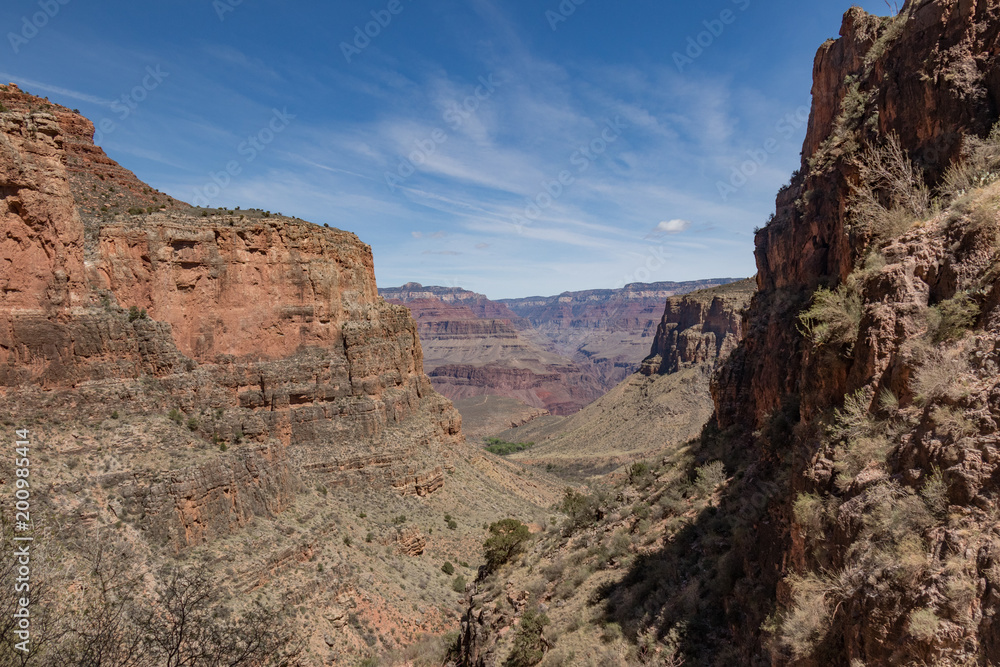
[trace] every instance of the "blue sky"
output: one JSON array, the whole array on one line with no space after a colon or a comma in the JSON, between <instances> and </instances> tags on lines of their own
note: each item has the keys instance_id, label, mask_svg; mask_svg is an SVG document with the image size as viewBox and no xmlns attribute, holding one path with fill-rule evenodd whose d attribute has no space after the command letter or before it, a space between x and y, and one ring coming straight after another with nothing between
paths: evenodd
<instances>
[{"instance_id":1,"label":"blue sky","mask_svg":"<svg viewBox=\"0 0 1000 667\"><path fill-rule=\"evenodd\" d=\"M362 0L288 3L275 0L195 0L152 3L68 0L7 0L0 9L5 38L0 48L0 78L82 112L107 130L97 137L107 153L145 181L184 201L215 206L258 207L353 231L373 248L380 287L408 282L461 286L498 298L617 286L632 282L753 275L753 232L773 210L775 193L798 165L816 48L838 32L848 1L734 0L688 3L653 0ZM867 11L886 14L885 2L860 2Z\"/></svg>"}]
</instances>

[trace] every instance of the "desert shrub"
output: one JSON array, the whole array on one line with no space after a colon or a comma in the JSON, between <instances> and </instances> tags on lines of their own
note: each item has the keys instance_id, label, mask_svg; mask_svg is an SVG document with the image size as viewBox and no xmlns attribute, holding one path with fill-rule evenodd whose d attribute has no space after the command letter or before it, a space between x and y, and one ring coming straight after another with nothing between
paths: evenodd
<instances>
[{"instance_id":1,"label":"desert shrub","mask_svg":"<svg viewBox=\"0 0 1000 667\"><path fill-rule=\"evenodd\" d=\"M170 411L168 417L177 424L181 424L183 417L182 413L177 409L175 408Z\"/></svg>"},{"instance_id":2,"label":"desert shrub","mask_svg":"<svg viewBox=\"0 0 1000 667\"><path fill-rule=\"evenodd\" d=\"M824 517L824 502L817 494L799 494L793 505L793 512L796 520L807 534L821 534L823 529Z\"/></svg>"},{"instance_id":3,"label":"desert shrub","mask_svg":"<svg viewBox=\"0 0 1000 667\"><path fill-rule=\"evenodd\" d=\"M939 468L934 468L933 472L924 484L920 492L929 512L937 518L942 518L946 515L948 508L947 486L945 483L942 472Z\"/></svg>"},{"instance_id":4,"label":"desert shrub","mask_svg":"<svg viewBox=\"0 0 1000 667\"><path fill-rule=\"evenodd\" d=\"M792 592L792 606L780 625L780 641L792 654L797 660L810 655L825 637L830 625L832 610L828 596L830 587L829 582L811 574L804 576L793 576L790 581Z\"/></svg>"},{"instance_id":5,"label":"desert shrub","mask_svg":"<svg viewBox=\"0 0 1000 667\"><path fill-rule=\"evenodd\" d=\"M374 537L374 533L370 531L366 534L365 541L366 543L370 543L373 541Z\"/></svg>"},{"instance_id":6,"label":"desert shrub","mask_svg":"<svg viewBox=\"0 0 1000 667\"><path fill-rule=\"evenodd\" d=\"M188 419L186 424L188 429L192 431L198 431L199 423L197 419L193 417Z\"/></svg>"},{"instance_id":7,"label":"desert shrub","mask_svg":"<svg viewBox=\"0 0 1000 667\"><path fill-rule=\"evenodd\" d=\"M541 571L543 576L547 581L552 582L556 581L562 578L566 565L565 561L561 558L558 558L551 563L543 567Z\"/></svg>"},{"instance_id":8,"label":"desert shrub","mask_svg":"<svg viewBox=\"0 0 1000 667\"><path fill-rule=\"evenodd\" d=\"M461 594L465 592L466 587L467 583L466 579L463 575L459 575L452 580L451 586L454 592Z\"/></svg>"},{"instance_id":9,"label":"desert shrub","mask_svg":"<svg viewBox=\"0 0 1000 667\"><path fill-rule=\"evenodd\" d=\"M961 196L975 189L985 187L1000 178L1000 124L996 124L986 138L981 138L971 135L964 137L960 158L946 170L939 189L942 195L953 198Z\"/></svg>"},{"instance_id":10,"label":"desert shrub","mask_svg":"<svg viewBox=\"0 0 1000 667\"><path fill-rule=\"evenodd\" d=\"M449 576L454 575L455 569L452 563L446 561L441 568L442 572Z\"/></svg>"},{"instance_id":11,"label":"desert shrub","mask_svg":"<svg viewBox=\"0 0 1000 667\"><path fill-rule=\"evenodd\" d=\"M724 464L720 461L714 461L696 469L696 478L694 484L694 489L698 495L704 497L709 495L715 491L718 487L726 481L726 473Z\"/></svg>"},{"instance_id":12,"label":"desert shrub","mask_svg":"<svg viewBox=\"0 0 1000 667\"><path fill-rule=\"evenodd\" d=\"M145 309L140 309L135 306L131 306L129 310L128 321L130 322L134 322L141 319L142 320L148 319L148 315Z\"/></svg>"},{"instance_id":13,"label":"desert shrub","mask_svg":"<svg viewBox=\"0 0 1000 667\"><path fill-rule=\"evenodd\" d=\"M566 529L570 531L591 525L597 520L599 507L599 499L595 496L589 496L578 492L568 487L564 492L564 497L559 508L568 515Z\"/></svg>"},{"instance_id":14,"label":"desert shrub","mask_svg":"<svg viewBox=\"0 0 1000 667\"><path fill-rule=\"evenodd\" d=\"M913 375L912 387L915 399L918 404L926 404L936 399L944 398L952 401L962 399L968 392L964 376L969 372L969 362L962 351L956 349L932 350L915 371Z\"/></svg>"},{"instance_id":15,"label":"desert shrub","mask_svg":"<svg viewBox=\"0 0 1000 667\"><path fill-rule=\"evenodd\" d=\"M869 145L854 161L859 177L859 183L854 186L849 206L852 221L851 227L867 239L877 242L888 240L906 231L912 224L926 215L930 207L930 193L921 176L909 158L896 135L891 135L885 143Z\"/></svg>"},{"instance_id":16,"label":"desert shrub","mask_svg":"<svg viewBox=\"0 0 1000 667\"><path fill-rule=\"evenodd\" d=\"M523 552L531 536L528 527L517 519L504 519L490 525L489 530L490 535L484 543L483 547L487 571L493 572Z\"/></svg>"},{"instance_id":17,"label":"desert shrub","mask_svg":"<svg viewBox=\"0 0 1000 667\"><path fill-rule=\"evenodd\" d=\"M648 463L641 461L633 464L629 467L627 472L629 481L631 484L645 488L651 481L652 471Z\"/></svg>"},{"instance_id":18,"label":"desert shrub","mask_svg":"<svg viewBox=\"0 0 1000 667\"><path fill-rule=\"evenodd\" d=\"M884 28L871 47L866 54L864 60L865 67L869 68L875 63L898 38L902 33L906 25L907 19L906 14L899 13L895 16L883 17L870 17L873 19L883 23Z\"/></svg>"},{"instance_id":19,"label":"desert shrub","mask_svg":"<svg viewBox=\"0 0 1000 667\"><path fill-rule=\"evenodd\" d=\"M960 292L953 297L930 308L927 315L928 323L928 332L933 343L939 343L960 338L975 324L980 312L980 308L971 298L968 293Z\"/></svg>"},{"instance_id":20,"label":"desert shrub","mask_svg":"<svg viewBox=\"0 0 1000 667\"><path fill-rule=\"evenodd\" d=\"M512 650L504 664L505 667L531 667L541 661L544 656L545 645L542 640L542 634L544 627L550 623L550 619L544 614L529 608L522 616L516 633L514 637Z\"/></svg>"},{"instance_id":21,"label":"desert shrub","mask_svg":"<svg viewBox=\"0 0 1000 667\"><path fill-rule=\"evenodd\" d=\"M919 641L929 642L933 640L940 624L940 620L933 610L926 608L916 610L909 615L909 634Z\"/></svg>"},{"instance_id":22,"label":"desert shrub","mask_svg":"<svg viewBox=\"0 0 1000 667\"><path fill-rule=\"evenodd\" d=\"M800 331L815 345L841 345L852 346L858 337L862 313L860 287L857 281L850 277L834 290L820 288L814 293L810 307L799 315Z\"/></svg>"}]
</instances>

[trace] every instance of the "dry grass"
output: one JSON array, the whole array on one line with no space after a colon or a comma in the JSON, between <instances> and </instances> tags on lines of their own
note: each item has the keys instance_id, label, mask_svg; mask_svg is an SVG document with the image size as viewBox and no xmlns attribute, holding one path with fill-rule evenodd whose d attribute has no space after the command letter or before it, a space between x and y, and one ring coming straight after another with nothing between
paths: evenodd
<instances>
[{"instance_id":1,"label":"dry grass","mask_svg":"<svg viewBox=\"0 0 1000 667\"><path fill-rule=\"evenodd\" d=\"M853 187L853 195L849 205L852 222L851 227L871 242L880 243L893 238L908 230L915 222L924 218L929 213L931 201L930 192L896 135L891 135L884 144L868 146L854 161L859 177L859 183Z\"/></svg>"}]
</instances>

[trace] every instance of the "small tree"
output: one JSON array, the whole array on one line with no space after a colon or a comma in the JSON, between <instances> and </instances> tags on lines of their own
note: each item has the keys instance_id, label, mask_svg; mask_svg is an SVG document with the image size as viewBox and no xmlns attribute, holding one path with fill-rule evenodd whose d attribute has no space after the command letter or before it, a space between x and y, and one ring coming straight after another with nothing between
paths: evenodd
<instances>
[{"instance_id":1,"label":"small tree","mask_svg":"<svg viewBox=\"0 0 1000 667\"><path fill-rule=\"evenodd\" d=\"M528 609L523 615L514 638L513 647L509 656L505 663L505 667L530 667L539 663L544 656L546 644L542 637L543 628L550 623L550 619L543 613L539 613L533 609Z\"/></svg>"},{"instance_id":2,"label":"small tree","mask_svg":"<svg viewBox=\"0 0 1000 667\"><path fill-rule=\"evenodd\" d=\"M504 519L490 525L489 529L490 535L484 543L484 552L487 570L491 572L495 571L524 551L526 544L530 539L530 531L526 525L515 519Z\"/></svg>"}]
</instances>

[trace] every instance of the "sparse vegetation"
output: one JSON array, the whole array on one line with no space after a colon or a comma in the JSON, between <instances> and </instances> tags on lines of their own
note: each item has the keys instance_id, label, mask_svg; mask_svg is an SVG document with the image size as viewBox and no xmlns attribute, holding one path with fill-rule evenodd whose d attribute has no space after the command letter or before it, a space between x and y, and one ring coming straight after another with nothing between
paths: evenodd
<instances>
[{"instance_id":1,"label":"sparse vegetation","mask_svg":"<svg viewBox=\"0 0 1000 667\"><path fill-rule=\"evenodd\" d=\"M910 160L896 135L890 135L884 143L871 145L861 153L854 163L858 171L859 182L853 188L853 195L849 205L852 228L864 238L878 244L897 236L925 217L930 209L930 193L920 173Z\"/></svg>"},{"instance_id":2,"label":"sparse vegetation","mask_svg":"<svg viewBox=\"0 0 1000 667\"><path fill-rule=\"evenodd\" d=\"M129 322L134 322L138 320L144 320L148 319L148 315L145 309L140 309L136 306L131 306L129 310L128 319Z\"/></svg>"}]
</instances>

